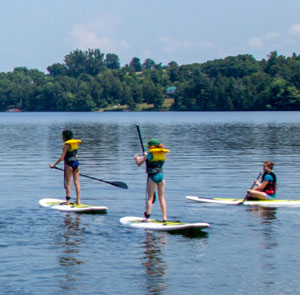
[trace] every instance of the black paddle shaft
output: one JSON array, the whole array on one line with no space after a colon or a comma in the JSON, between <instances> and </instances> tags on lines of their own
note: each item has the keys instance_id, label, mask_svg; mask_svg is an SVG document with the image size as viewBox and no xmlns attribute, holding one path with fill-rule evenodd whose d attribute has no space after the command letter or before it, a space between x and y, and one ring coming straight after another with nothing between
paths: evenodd
<instances>
[{"instance_id":1,"label":"black paddle shaft","mask_svg":"<svg viewBox=\"0 0 300 295\"><path fill-rule=\"evenodd\" d=\"M143 155L144 157L145 150L142 137L141 134L140 128L138 123L137 125L136 123L136 126L139 138L140 144L142 149ZM153 203L155 202L156 198L156 194L154 191L153 199ZM147 175L147 182L148 184L149 178L148 173ZM147 172L147 161L146 163L146 174Z\"/></svg>"},{"instance_id":2,"label":"black paddle shaft","mask_svg":"<svg viewBox=\"0 0 300 295\"><path fill-rule=\"evenodd\" d=\"M140 128L138 124L136 124L136 126L138 133L141 146L143 153L145 152L143 141L141 134Z\"/></svg>"},{"instance_id":3,"label":"black paddle shaft","mask_svg":"<svg viewBox=\"0 0 300 295\"><path fill-rule=\"evenodd\" d=\"M140 144L142 149L143 155L144 157L145 150L142 137L140 129L139 124L136 124L136 126L139 138ZM146 174L147 172L147 162L145 163L146 165ZM148 178L147 181L148 183Z\"/></svg>"}]
</instances>

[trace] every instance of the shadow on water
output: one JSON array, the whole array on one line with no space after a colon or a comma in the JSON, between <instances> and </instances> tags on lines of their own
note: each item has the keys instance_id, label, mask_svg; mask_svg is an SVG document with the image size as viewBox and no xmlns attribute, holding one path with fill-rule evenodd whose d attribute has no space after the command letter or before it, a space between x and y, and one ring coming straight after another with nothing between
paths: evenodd
<instances>
[{"instance_id":1,"label":"shadow on water","mask_svg":"<svg viewBox=\"0 0 300 295\"><path fill-rule=\"evenodd\" d=\"M206 231L202 231L201 229L191 228L190 229L186 229L177 231L173 231L169 233L172 235L180 235L187 238L193 239L197 238L199 239L203 239L208 238L208 234L209 235Z\"/></svg>"}]
</instances>

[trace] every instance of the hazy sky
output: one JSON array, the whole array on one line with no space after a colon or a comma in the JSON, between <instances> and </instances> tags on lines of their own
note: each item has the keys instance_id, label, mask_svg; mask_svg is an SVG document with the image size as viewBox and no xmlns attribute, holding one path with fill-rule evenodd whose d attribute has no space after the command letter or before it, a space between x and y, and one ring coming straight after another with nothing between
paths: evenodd
<instances>
[{"instance_id":1,"label":"hazy sky","mask_svg":"<svg viewBox=\"0 0 300 295\"><path fill-rule=\"evenodd\" d=\"M265 58L272 51L277 50L280 55L291 56L293 52L300 54L300 0L146 0L86 0L82 1L74 0L0 0L0 72L12 71L16 67L23 66L45 71L48 66L54 63L63 63L64 56L77 49L85 50L99 48L103 54L114 53L118 55L122 65L128 64L133 57L139 57L142 63L146 58L151 58L157 63L167 64L171 61L175 61L180 64L202 63L209 60L242 54L251 54L258 60Z\"/></svg>"}]
</instances>

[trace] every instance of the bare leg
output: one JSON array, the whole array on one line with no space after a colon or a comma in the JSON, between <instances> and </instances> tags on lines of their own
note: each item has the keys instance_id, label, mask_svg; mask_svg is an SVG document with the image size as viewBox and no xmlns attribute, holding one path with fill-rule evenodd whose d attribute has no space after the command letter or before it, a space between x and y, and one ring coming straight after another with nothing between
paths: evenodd
<instances>
[{"instance_id":1,"label":"bare leg","mask_svg":"<svg viewBox=\"0 0 300 295\"><path fill-rule=\"evenodd\" d=\"M149 177L148 182L147 188L148 194L148 198L146 208L146 212L149 216L151 214L152 210L153 201L154 197L155 189L155 184Z\"/></svg>"},{"instance_id":2,"label":"bare leg","mask_svg":"<svg viewBox=\"0 0 300 295\"><path fill-rule=\"evenodd\" d=\"M79 179L79 167L74 171L73 172L73 179L75 187L76 193L76 204L79 205L80 205L80 197L81 189Z\"/></svg>"},{"instance_id":3,"label":"bare leg","mask_svg":"<svg viewBox=\"0 0 300 295\"><path fill-rule=\"evenodd\" d=\"M267 198L265 193L263 192L258 191L254 190L248 190L249 196L253 198L255 198L261 200L266 200L269 198Z\"/></svg>"},{"instance_id":4,"label":"bare leg","mask_svg":"<svg viewBox=\"0 0 300 295\"><path fill-rule=\"evenodd\" d=\"M164 180L156 186L158 186L158 196L163 219L165 222L167 219L167 208L165 198L164 192L165 186L165 180Z\"/></svg>"},{"instance_id":5,"label":"bare leg","mask_svg":"<svg viewBox=\"0 0 300 295\"><path fill-rule=\"evenodd\" d=\"M65 187L66 195L66 204L70 204L70 202L68 198L70 197L71 193L71 189L72 173L72 168L66 165L65 169L66 169L65 173L66 189Z\"/></svg>"}]
</instances>

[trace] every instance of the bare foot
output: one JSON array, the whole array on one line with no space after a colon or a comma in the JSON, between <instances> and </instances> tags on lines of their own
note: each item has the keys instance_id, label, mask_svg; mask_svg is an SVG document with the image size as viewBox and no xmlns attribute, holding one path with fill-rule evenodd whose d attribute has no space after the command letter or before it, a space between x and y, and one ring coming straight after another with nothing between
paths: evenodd
<instances>
[{"instance_id":1,"label":"bare foot","mask_svg":"<svg viewBox=\"0 0 300 295\"><path fill-rule=\"evenodd\" d=\"M58 205L70 205L72 204L68 201L64 202L63 202Z\"/></svg>"}]
</instances>

